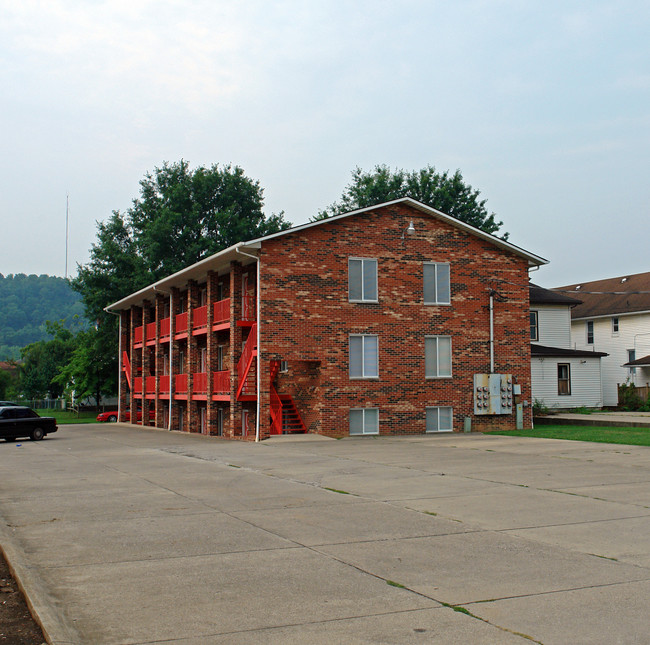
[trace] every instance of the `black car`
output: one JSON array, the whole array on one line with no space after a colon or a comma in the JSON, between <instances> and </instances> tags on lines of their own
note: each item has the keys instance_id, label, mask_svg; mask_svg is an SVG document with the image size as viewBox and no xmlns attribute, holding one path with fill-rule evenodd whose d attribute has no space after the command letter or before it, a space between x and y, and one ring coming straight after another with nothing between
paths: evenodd
<instances>
[{"instance_id":1,"label":"black car","mask_svg":"<svg viewBox=\"0 0 650 645\"><path fill-rule=\"evenodd\" d=\"M34 411L28 407L20 406L4 406L0 408L0 438L4 438L7 441L13 441L17 438L29 437L33 441L41 440L46 435L57 431L56 420L52 417L41 417Z\"/></svg>"}]
</instances>

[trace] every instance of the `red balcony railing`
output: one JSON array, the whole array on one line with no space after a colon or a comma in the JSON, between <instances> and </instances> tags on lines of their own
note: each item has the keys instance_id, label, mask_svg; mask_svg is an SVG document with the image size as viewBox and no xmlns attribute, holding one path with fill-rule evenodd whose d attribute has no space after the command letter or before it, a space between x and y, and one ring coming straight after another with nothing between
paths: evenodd
<instances>
[{"instance_id":1,"label":"red balcony railing","mask_svg":"<svg viewBox=\"0 0 650 645\"><path fill-rule=\"evenodd\" d=\"M213 393L218 394L230 394L230 372L227 370L221 371L213 372Z\"/></svg>"},{"instance_id":2,"label":"red balcony railing","mask_svg":"<svg viewBox=\"0 0 650 645\"><path fill-rule=\"evenodd\" d=\"M134 393L138 394L142 394L143 392L143 377L139 376L133 379L134 385L133 389Z\"/></svg>"},{"instance_id":3,"label":"red balcony railing","mask_svg":"<svg viewBox=\"0 0 650 645\"><path fill-rule=\"evenodd\" d=\"M155 341L156 335L156 322L147 323L145 333L146 331L146 342L153 341Z\"/></svg>"},{"instance_id":4,"label":"red balcony railing","mask_svg":"<svg viewBox=\"0 0 650 645\"><path fill-rule=\"evenodd\" d=\"M170 335L170 322L171 322L170 318L165 318L160 321L160 334L161 338L168 338Z\"/></svg>"},{"instance_id":5,"label":"red balcony railing","mask_svg":"<svg viewBox=\"0 0 650 645\"><path fill-rule=\"evenodd\" d=\"M169 394L170 390L170 375L164 375L159 377L159 392L162 394Z\"/></svg>"},{"instance_id":6,"label":"red balcony railing","mask_svg":"<svg viewBox=\"0 0 650 645\"><path fill-rule=\"evenodd\" d=\"M243 296L242 301L242 321L255 321L255 306L256 300L255 296Z\"/></svg>"},{"instance_id":7,"label":"red balcony railing","mask_svg":"<svg viewBox=\"0 0 650 645\"><path fill-rule=\"evenodd\" d=\"M140 326L134 328L134 344L141 344L143 341L143 328L144 327Z\"/></svg>"},{"instance_id":8,"label":"red balcony railing","mask_svg":"<svg viewBox=\"0 0 650 645\"><path fill-rule=\"evenodd\" d=\"M188 327L188 316L187 312L176 315L175 326L175 334L187 333Z\"/></svg>"},{"instance_id":9,"label":"red balcony railing","mask_svg":"<svg viewBox=\"0 0 650 645\"><path fill-rule=\"evenodd\" d=\"M213 303L213 324L219 324L224 323L229 321L230 317L230 298L229 298Z\"/></svg>"},{"instance_id":10,"label":"red balcony railing","mask_svg":"<svg viewBox=\"0 0 650 645\"><path fill-rule=\"evenodd\" d=\"M207 373L203 372L198 373L193 373L193 392L196 394L203 394L207 393Z\"/></svg>"},{"instance_id":11,"label":"red balcony railing","mask_svg":"<svg viewBox=\"0 0 650 645\"><path fill-rule=\"evenodd\" d=\"M188 389L188 379L187 374L179 374L174 376L174 385L176 394L182 394L187 393Z\"/></svg>"},{"instance_id":12,"label":"red balcony railing","mask_svg":"<svg viewBox=\"0 0 650 645\"><path fill-rule=\"evenodd\" d=\"M154 376L149 376L145 377L145 382L146 394L155 394L156 381L156 377Z\"/></svg>"},{"instance_id":13,"label":"red balcony railing","mask_svg":"<svg viewBox=\"0 0 650 645\"><path fill-rule=\"evenodd\" d=\"M208 309L206 304L193 310L193 329L199 329L203 328L207 326L207 313Z\"/></svg>"}]
</instances>

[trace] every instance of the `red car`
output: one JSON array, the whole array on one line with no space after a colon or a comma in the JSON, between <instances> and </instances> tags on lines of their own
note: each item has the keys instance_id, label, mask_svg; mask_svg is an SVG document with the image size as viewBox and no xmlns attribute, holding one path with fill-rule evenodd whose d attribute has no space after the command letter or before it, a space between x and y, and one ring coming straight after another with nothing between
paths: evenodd
<instances>
[{"instance_id":1,"label":"red car","mask_svg":"<svg viewBox=\"0 0 650 645\"><path fill-rule=\"evenodd\" d=\"M118 419L118 411L116 410L99 413L96 419L99 422L116 422ZM155 412L152 410L150 410L149 415L149 420L151 421L155 420ZM137 421L140 422L142 421L142 411L138 409L137 414ZM126 422L130 421L130 411L126 411Z\"/></svg>"}]
</instances>

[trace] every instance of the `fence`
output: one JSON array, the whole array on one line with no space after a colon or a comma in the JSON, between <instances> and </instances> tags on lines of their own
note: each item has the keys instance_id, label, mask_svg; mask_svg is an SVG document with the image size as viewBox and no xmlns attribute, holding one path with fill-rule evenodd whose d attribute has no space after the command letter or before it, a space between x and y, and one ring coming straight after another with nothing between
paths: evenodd
<instances>
[{"instance_id":1,"label":"fence","mask_svg":"<svg viewBox=\"0 0 650 645\"><path fill-rule=\"evenodd\" d=\"M618 384L618 406L625 406L630 404L630 394L634 395L634 398L638 397L639 402L642 404L649 400L650 394L650 386L637 386L629 384Z\"/></svg>"},{"instance_id":2,"label":"fence","mask_svg":"<svg viewBox=\"0 0 650 645\"><path fill-rule=\"evenodd\" d=\"M16 402L34 409L57 409L66 410L66 399L61 398L59 399L42 399L22 400Z\"/></svg>"}]
</instances>

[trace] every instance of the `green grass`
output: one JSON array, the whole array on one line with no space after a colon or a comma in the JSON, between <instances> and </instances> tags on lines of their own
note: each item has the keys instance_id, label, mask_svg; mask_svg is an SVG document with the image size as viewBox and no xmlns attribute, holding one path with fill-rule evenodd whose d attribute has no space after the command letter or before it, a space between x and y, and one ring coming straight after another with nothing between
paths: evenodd
<instances>
[{"instance_id":1,"label":"green grass","mask_svg":"<svg viewBox=\"0 0 650 645\"><path fill-rule=\"evenodd\" d=\"M47 409L37 409L36 411L40 416L49 417L54 417L56 420L58 425L65 424L95 423L98 412L82 412L78 414L72 411L68 411Z\"/></svg>"},{"instance_id":2,"label":"green grass","mask_svg":"<svg viewBox=\"0 0 650 645\"><path fill-rule=\"evenodd\" d=\"M501 431L490 432L490 434L525 437L532 437L594 442L646 446L650 446L650 428L616 427L576 426L567 425L547 426L539 426L533 430Z\"/></svg>"}]
</instances>

